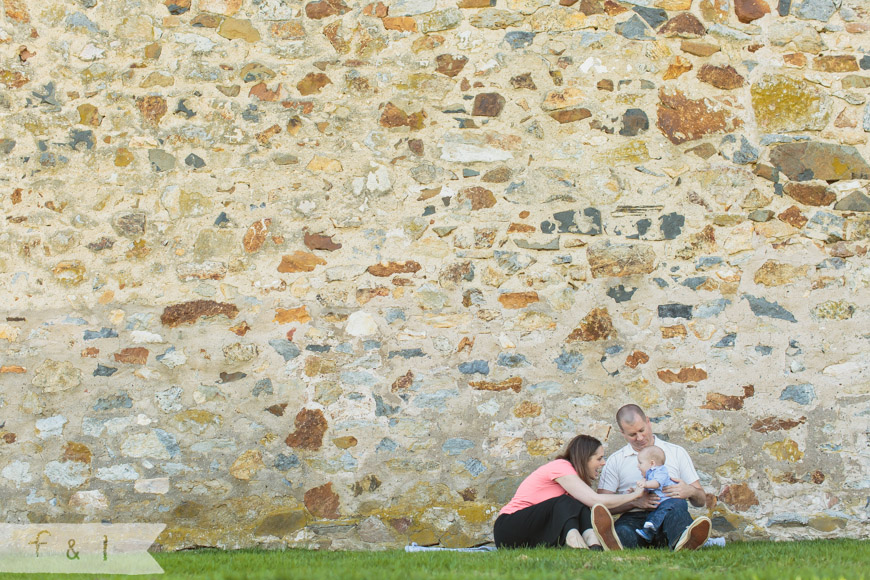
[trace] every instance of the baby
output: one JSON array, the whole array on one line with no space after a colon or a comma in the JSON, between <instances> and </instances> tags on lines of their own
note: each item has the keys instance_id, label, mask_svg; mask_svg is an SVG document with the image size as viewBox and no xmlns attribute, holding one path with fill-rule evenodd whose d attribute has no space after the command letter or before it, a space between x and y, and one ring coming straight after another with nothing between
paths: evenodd
<instances>
[{"instance_id":1,"label":"baby","mask_svg":"<svg viewBox=\"0 0 870 580\"><path fill-rule=\"evenodd\" d=\"M637 482L637 486L652 491L659 497L660 501L656 509L649 513L642 529L636 529L636 533L648 542L652 541L668 512L686 500L667 497L662 490L665 487L676 483L670 477L665 464L665 454L661 448L655 445L642 449L638 454L638 466L645 479Z\"/></svg>"}]
</instances>

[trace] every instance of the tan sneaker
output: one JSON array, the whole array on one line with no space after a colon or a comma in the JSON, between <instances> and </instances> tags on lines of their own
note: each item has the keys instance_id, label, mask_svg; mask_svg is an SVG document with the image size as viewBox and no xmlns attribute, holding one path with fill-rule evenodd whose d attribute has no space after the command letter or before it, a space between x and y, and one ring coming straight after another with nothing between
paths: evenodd
<instances>
[{"instance_id":1,"label":"tan sneaker","mask_svg":"<svg viewBox=\"0 0 870 580\"><path fill-rule=\"evenodd\" d=\"M688 526L674 547L674 551L687 550L696 550L708 540L712 526L710 518L703 516L694 520L690 526Z\"/></svg>"},{"instance_id":2,"label":"tan sneaker","mask_svg":"<svg viewBox=\"0 0 870 580\"><path fill-rule=\"evenodd\" d=\"M592 508L592 520L593 530L601 543L605 551L611 551L622 550L623 547L615 530L613 519L608 509L603 504L595 504Z\"/></svg>"}]
</instances>

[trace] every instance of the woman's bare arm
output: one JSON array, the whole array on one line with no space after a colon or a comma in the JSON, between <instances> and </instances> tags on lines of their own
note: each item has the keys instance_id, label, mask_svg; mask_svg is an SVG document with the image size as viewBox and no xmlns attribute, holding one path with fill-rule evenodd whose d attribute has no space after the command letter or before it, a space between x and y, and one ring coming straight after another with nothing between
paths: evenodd
<instances>
[{"instance_id":1,"label":"woman's bare arm","mask_svg":"<svg viewBox=\"0 0 870 580\"><path fill-rule=\"evenodd\" d=\"M609 509L618 507L631 502L645 493L644 489L637 489L633 493L623 494L601 494L594 491L577 475L565 475L554 480L569 493L573 497L585 505L590 507L598 503L602 504Z\"/></svg>"}]
</instances>

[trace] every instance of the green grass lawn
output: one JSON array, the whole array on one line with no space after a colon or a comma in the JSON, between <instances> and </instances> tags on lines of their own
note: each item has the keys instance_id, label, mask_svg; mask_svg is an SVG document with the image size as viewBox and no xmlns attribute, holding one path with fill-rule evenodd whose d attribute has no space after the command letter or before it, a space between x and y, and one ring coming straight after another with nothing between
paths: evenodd
<instances>
[{"instance_id":1,"label":"green grass lawn","mask_svg":"<svg viewBox=\"0 0 870 580\"><path fill-rule=\"evenodd\" d=\"M511 578L537 580L574 578L593 579L599 578L662 579L676 580L693 578L738 579L870 579L870 541L846 540L821 540L783 543L761 542L734 543L722 548L711 548L693 552L672 553L659 550L642 550L602 553L565 549L543 549L500 551L489 553L406 553L402 551L374 552L336 552L295 550L279 551L231 551L203 550L153 554L164 570L166 574L134 577L158 580L191 580L272 579L297 578L306 580L335 579L500 579ZM39 578L63 580L71 575L42 575L0 574L0 580ZM99 576L98 578L125 578L125 576Z\"/></svg>"}]
</instances>

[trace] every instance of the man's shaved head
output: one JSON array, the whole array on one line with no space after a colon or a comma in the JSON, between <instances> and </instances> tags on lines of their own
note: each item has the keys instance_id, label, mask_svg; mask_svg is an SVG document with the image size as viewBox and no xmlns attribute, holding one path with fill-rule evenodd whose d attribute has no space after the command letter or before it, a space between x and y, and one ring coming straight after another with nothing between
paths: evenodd
<instances>
[{"instance_id":1,"label":"man's shaved head","mask_svg":"<svg viewBox=\"0 0 870 580\"><path fill-rule=\"evenodd\" d=\"M642 409L637 404L626 404L617 411L616 418L617 424L622 432L624 425L634 423L639 419L645 421L647 417Z\"/></svg>"}]
</instances>

